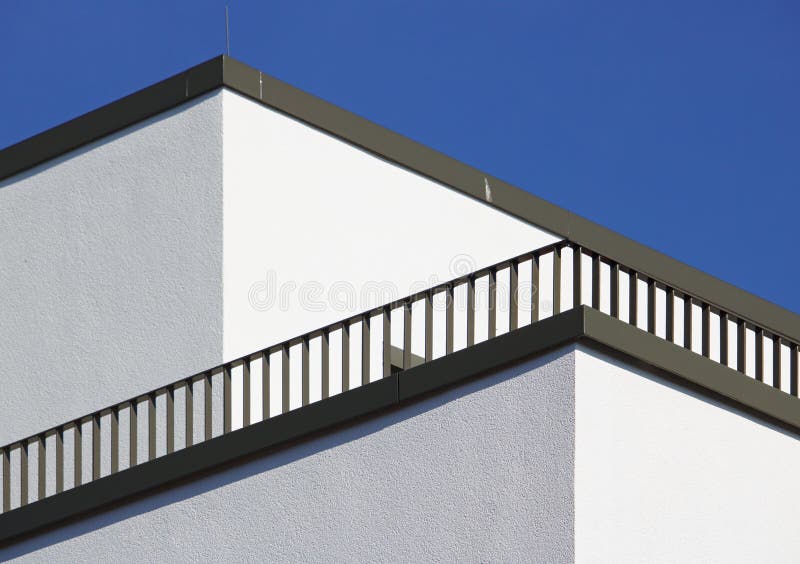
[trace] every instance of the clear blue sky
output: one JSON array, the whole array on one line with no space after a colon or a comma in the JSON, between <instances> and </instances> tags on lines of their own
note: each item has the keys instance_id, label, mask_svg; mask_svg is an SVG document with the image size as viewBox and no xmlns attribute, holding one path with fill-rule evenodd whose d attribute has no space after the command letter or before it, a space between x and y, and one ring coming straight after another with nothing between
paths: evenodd
<instances>
[{"instance_id":1,"label":"clear blue sky","mask_svg":"<svg viewBox=\"0 0 800 564\"><path fill-rule=\"evenodd\" d=\"M265 2L231 0L231 55L262 70L795 311L800 313L800 257L797 250L800 186L800 5L797 1L631 1L403 2ZM99 1L63 2L28 0L0 3L0 147L4 147L223 52L224 48L224 1Z\"/></svg>"}]
</instances>

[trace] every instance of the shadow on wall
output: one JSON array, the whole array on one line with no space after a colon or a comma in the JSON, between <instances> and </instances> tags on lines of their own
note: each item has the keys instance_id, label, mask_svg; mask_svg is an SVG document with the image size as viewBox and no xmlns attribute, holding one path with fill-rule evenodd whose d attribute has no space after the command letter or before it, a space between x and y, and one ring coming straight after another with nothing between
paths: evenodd
<instances>
[{"instance_id":1,"label":"shadow on wall","mask_svg":"<svg viewBox=\"0 0 800 564\"><path fill-rule=\"evenodd\" d=\"M0 561L16 558L59 543L70 540L114 524L200 495L354 441L382 431L399 423L438 408L446 404L513 379L551 362L561 357L574 366L570 349L561 349L503 370L496 374L467 383L382 415L358 422L278 451L246 460L231 467L157 491L142 498L100 511L25 539L0 550ZM565 411L561 407L546 405L542 409L549 424L561 425L559 434L573 438L574 416L569 412L560 424L549 410ZM573 396L568 400L574 400L574 390L566 393ZM565 458L564 462L571 467L572 461ZM206 526L201 522L197 522L200 528ZM169 531L160 531L168 535Z\"/></svg>"}]
</instances>

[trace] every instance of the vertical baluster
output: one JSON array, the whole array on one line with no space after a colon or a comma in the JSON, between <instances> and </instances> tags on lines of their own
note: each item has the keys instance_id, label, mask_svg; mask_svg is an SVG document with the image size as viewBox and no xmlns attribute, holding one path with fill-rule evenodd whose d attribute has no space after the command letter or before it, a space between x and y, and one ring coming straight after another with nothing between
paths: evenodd
<instances>
[{"instance_id":1,"label":"vertical baluster","mask_svg":"<svg viewBox=\"0 0 800 564\"><path fill-rule=\"evenodd\" d=\"M797 398L798 395L798 345L793 343L790 346L790 393Z\"/></svg>"},{"instance_id":2,"label":"vertical baluster","mask_svg":"<svg viewBox=\"0 0 800 564\"><path fill-rule=\"evenodd\" d=\"M321 355L321 396L323 400L330 396L330 365L329 354L329 330L326 328L321 331L321 339L320 343Z\"/></svg>"},{"instance_id":3,"label":"vertical baluster","mask_svg":"<svg viewBox=\"0 0 800 564\"><path fill-rule=\"evenodd\" d=\"M82 483L82 422L79 420L74 423L74 487L80 486Z\"/></svg>"},{"instance_id":4,"label":"vertical baluster","mask_svg":"<svg viewBox=\"0 0 800 564\"><path fill-rule=\"evenodd\" d=\"M138 454L137 450L138 444L138 399L132 399L129 404L129 467L132 467L136 465L138 461Z\"/></svg>"},{"instance_id":5,"label":"vertical baluster","mask_svg":"<svg viewBox=\"0 0 800 564\"><path fill-rule=\"evenodd\" d=\"M112 474L119 471L119 405L112 407L110 415L111 423L110 467L110 471Z\"/></svg>"},{"instance_id":6,"label":"vertical baluster","mask_svg":"<svg viewBox=\"0 0 800 564\"><path fill-rule=\"evenodd\" d=\"M412 325L412 303L410 299L404 302L404 328L403 351L403 369L407 369L411 367Z\"/></svg>"},{"instance_id":7,"label":"vertical baluster","mask_svg":"<svg viewBox=\"0 0 800 564\"><path fill-rule=\"evenodd\" d=\"M55 435L56 447L56 493L60 493L63 491L64 483L64 457L63 434L63 428L59 427L56 431Z\"/></svg>"},{"instance_id":8,"label":"vertical baluster","mask_svg":"<svg viewBox=\"0 0 800 564\"><path fill-rule=\"evenodd\" d=\"M756 380L763 382L764 363L763 360L763 329L759 327L755 327L755 350L756 372Z\"/></svg>"},{"instance_id":9,"label":"vertical baluster","mask_svg":"<svg viewBox=\"0 0 800 564\"><path fill-rule=\"evenodd\" d=\"M467 283L466 287L467 297L466 326L467 334L466 338L468 347L474 345L475 339L475 279L473 275L469 275L467 279Z\"/></svg>"},{"instance_id":10,"label":"vertical baluster","mask_svg":"<svg viewBox=\"0 0 800 564\"><path fill-rule=\"evenodd\" d=\"M92 480L96 480L100 478L101 470L101 447L100 424L100 413L95 413L92 417Z\"/></svg>"},{"instance_id":11,"label":"vertical baluster","mask_svg":"<svg viewBox=\"0 0 800 564\"><path fill-rule=\"evenodd\" d=\"M204 381L204 436L206 441L211 439L213 435L213 413L212 380L212 372L210 371L205 374Z\"/></svg>"},{"instance_id":12,"label":"vertical baluster","mask_svg":"<svg viewBox=\"0 0 800 564\"><path fill-rule=\"evenodd\" d=\"M341 383L341 388L343 392L349 390L350 354L350 333L349 321L343 321L341 327L341 354L342 360Z\"/></svg>"},{"instance_id":13,"label":"vertical baluster","mask_svg":"<svg viewBox=\"0 0 800 564\"><path fill-rule=\"evenodd\" d=\"M573 290L573 308L576 308L582 305L582 248L579 246L573 246L573 278L572 282Z\"/></svg>"},{"instance_id":14,"label":"vertical baluster","mask_svg":"<svg viewBox=\"0 0 800 564\"><path fill-rule=\"evenodd\" d=\"M310 400L310 371L309 348L309 341L308 337L303 337L301 340L301 404L304 406L309 404Z\"/></svg>"},{"instance_id":15,"label":"vertical baluster","mask_svg":"<svg viewBox=\"0 0 800 564\"><path fill-rule=\"evenodd\" d=\"M737 325L737 358L736 369L744 375L746 372L746 357L747 353L746 336L746 323L743 319L739 318L736 323Z\"/></svg>"},{"instance_id":16,"label":"vertical baluster","mask_svg":"<svg viewBox=\"0 0 800 564\"><path fill-rule=\"evenodd\" d=\"M188 447L193 445L193 421L194 417L193 412L194 401L193 396L193 379L189 379L185 381L185 446Z\"/></svg>"},{"instance_id":17,"label":"vertical baluster","mask_svg":"<svg viewBox=\"0 0 800 564\"><path fill-rule=\"evenodd\" d=\"M539 312L539 298L540 294L539 290L540 274L540 256L537 254L533 254L531 261L531 292L530 296L531 308L531 323L534 323L538 321L540 317Z\"/></svg>"},{"instance_id":18,"label":"vertical baluster","mask_svg":"<svg viewBox=\"0 0 800 564\"><path fill-rule=\"evenodd\" d=\"M684 348L688 350L692 350L692 299L688 294L684 294Z\"/></svg>"},{"instance_id":19,"label":"vertical baluster","mask_svg":"<svg viewBox=\"0 0 800 564\"><path fill-rule=\"evenodd\" d=\"M702 319L701 323L702 345L702 355L708 358L710 357L710 305L702 301L701 305Z\"/></svg>"},{"instance_id":20,"label":"vertical baluster","mask_svg":"<svg viewBox=\"0 0 800 564\"><path fill-rule=\"evenodd\" d=\"M174 395L175 392L173 384L166 389L166 451L168 454L174 452L175 424Z\"/></svg>"},{"instance_id":21,"label":"vertical baluster","mask_svg":"<svg viewBox=\"0 0 800 564\"><path fill-rule=\"evenodd\" d=\"M620 271L618 263L612 263L610 269L610 315L615 318L619 318L619 273Z\"/></svg>"},{"instance_id":22,"label":"vertical baluster","mask_svg":"<svg viewBox=\"0 0 800 564\"><path fill-rule=\"evenodd\" d=\"M454 288L452 284L447 286L445 297L446 301L446 318L445 322L446 326L445 345L445 353L448 354L452 353L454 349Z\"/></svg>"},{"instance_id":23,"label":"vertical baluster","mask_svg":"<svg viewBox=\"0 0 800 564\"><path fill-rule=\"evenodd\" d=\"M424 301L425 313L424 339L425 345L425 362L432 360L433 350L433 311L432 302L433 298L432 293L429 291L425 293Z\"/></svg>"},{"instance_id":24,"label":"vertical baluster","mask_svg":"<svg viewBox=\"0 0 800 564\"><path fill-rule=\"evenodd\" d=\"M148 459L152 460L156 458L156 440L157 436L156 405L156 392L152 392L147 395L148 415Z\"/></svg>"},{"instance_id":25,"label":"vertical baluster","mask_svg":"<svg viewBox=\"0 0 800 564\"><path fill-rule=\"evenodd\" d=\"M38 485L37 500L42 500L46 495L46 447L45 443L46 439L46 434L42 433L38 438L38 467L37 471Z\"/></svg>"},{"instance_id":26,"label":"vertical baluster","mask_svg":"<svg viewBox=\"0 0 800 564\"><path fill-rule=\"evenodd\" d=\"M781 358L781 338L777 335L773 334L773 385L774 388L780 389L782 381Z\"/></svg>"},{"instance_id":27,"label":"vertical baluster","mask_svg":"<svg viewBox=\"0 0 800 564\"><path fill-rule=\"evenodd\" d=\"M514 260L510 262L509 271L509 331L512 331L518 328L518 262Z\"/></svg>"},{"instance_id":28,"label":"vertical baluster","mask_svg":"<svg viewBox=\"0 0 800 564\"><path fill-rule=\"evenodd\" d=\"M553 295L552 314L555 315L559 313L561 309L561 255L562 249L558 247L553 250Z\"/></svg>"},{"instance_id":29,"label":"vertical baluster","mask_svg":"<svg viewBox=\"0 0 800 564\"><path fill-rule=\"evenodd\" d=\"M600 255L594 254L592 257L592 307L597 310L601 310L601 292L602 288L601 271L601 260Z\"/></svg>"},{"instance_id":30,"label":"vertical baluster","mask_svg":"<svg viewBox=\"0 0 800 564\"><path fill-rule=\"evenodd\" d=\"M489 271L488 278L488 290L489 294L488 299L488 303L488 339L494 338L496 335L497 311L497 284L496 280L497 274L496 270L493 266Z\"/></svg>"},{"instance_id":31,"label":"vertical baluster","mask_svg":"<svg viewBox=\"0 0 800 564\"><path fill-rule=\"evenodd\" d=\"M27 438L20 442L20 505L24 506L28 504L29 497L28 494L29 474L28 463L28 449L29 447Z\"/></svg>"},{"instance_id":32,"label":"vertical baluster","mask_svg":"<svg viewBox=\"0 0 800 564\"><path fill-rule=\"evenodd\" d=\"M11 489L10 484L11 480L10 471L10 447L5 447L0 453L2 457L3 482L2 485L3 492L2 493L2 509L4 513L10 511Z\"/></svg>"},{"instance_id":33,"label":"vertical baluster","mask_svg":"<svg viewBox=\"0 0 800 564\"><path fill-rule=\"evenodd\" d=\"M649 278L647 284L647 298L648 332L652 334L656 334L657 321L656 316L657 307L656 298L657 294L656 290L657 290L656 282L653 278Z\"/></svg>"},{"instance_id":34,"label":"vertical baluster","mask_svg":"<svg viewBox=\"0 0 800 564\"><path fill-rule=\"evenodd\" d=\"M388 306L383 308L382 315L382 377L385 378L391 376L391 310Z\"/></svg>"},{"instance_id":35,"label":"vertical baluster","mask_svg":"<svg viewBox=\"0 0 800 564\"><path fill-rule=\"evenodd\" d=\"M287 413L290 409L290 355L289 344L287 343L281 347L282 355L282 413Z\"/></svg>"},{"instance_id":36,"label":"vertical baluster","mask_svg":"<svg viewBox=\"0 0 800 564\"><path fill-rule=\"evenodd\" d=\"M223 434L230 433L232 428L232 368L231 364L225 364L222 369L223 385Z\"/></svg>"},{"instance_id":37,"label":"vertical baluster","mask_svg":"<svg viewBox=\"0 0 800 564\"><path fill-rule=\"evenodd\" d=\"M242 390L243 412L243 418L242 427L247 426L251 424L251 357L246 357L243 362L243 385Z\"/></svg>"},{"instance_id":38,"label":"vertical baluster","mask_svg":"<svg viewBox=\"0 0 800 564\"><path fill-rule=\"evenodd\" d=\"M728 350L729 346L728 329L728 317L726 312L719 310L720 328L720 363L726 366L728 365Z\"/></svg>"},{"instance_id":39,"label":"vertical baluster","mask_svg":"<svg viewBox=\"0 0 800 564\"><path fill-rule=\"evenodd\" d=\"M265 420L270 417L270 400L270 360L271 352L269 349L262 352L262 419ZM327 342L328 332L324 332L325 338L325 344L327 350Z\"/></svg>"},{"instance_id":40,"label":"vertical baluster","mask_svg":"<svg viewBox=\"0 0 800 564\"><path fill-rule=\"evenodd\" d=\"M362 338L361 373L361 381L362 385L368 384L370 381L370 375L371 361L370 357L371 347L371 322L369 313L362 316Z\"/></svg>"},{"instance_id":41,"label":"vertical baluster","mask_svg":"<svg viewBox=\"0 0 800 564\"><path fill-rule=\"evenodd\" d=\"M629 269L629 325L638 326L638 272Z\"/></svg>"},{"instance_id":42,"label":"vertical baluster","mask_svg":"<svg viewBox=\"0 0 800 564\"><path fill-rule=\"evenodd\" d=\"M674 343L675 339L674 331L675 325L675 315L674 311L675 291L672 287L667 287L665 290L666 294L665 315L666 330L665 339Z\"/></svg>"}]
</instances>

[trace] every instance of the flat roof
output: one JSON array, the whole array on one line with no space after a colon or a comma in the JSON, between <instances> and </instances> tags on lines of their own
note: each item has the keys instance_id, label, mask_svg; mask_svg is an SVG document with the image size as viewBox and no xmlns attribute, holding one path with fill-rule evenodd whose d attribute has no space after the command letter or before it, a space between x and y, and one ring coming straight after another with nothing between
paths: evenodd
<instances>
[{"instance_id":1,"label":"flat roof","mask_svg":"<svg viewBox=\"0 0 800 564\"><path fill-rule=\"evenodd\" d=\"M218 88L228 88L406 168L448 186L482 202L593 250L683 292L693 295L748 322L759 325L773 334L800 343L800 315L741 289L494 177L272 77L228 56L220 55L178 74L0 151L0 182L56 157ZM485 200L485 183L487 179L493 189L491 203Z\"/></svg>"}]
</instances>

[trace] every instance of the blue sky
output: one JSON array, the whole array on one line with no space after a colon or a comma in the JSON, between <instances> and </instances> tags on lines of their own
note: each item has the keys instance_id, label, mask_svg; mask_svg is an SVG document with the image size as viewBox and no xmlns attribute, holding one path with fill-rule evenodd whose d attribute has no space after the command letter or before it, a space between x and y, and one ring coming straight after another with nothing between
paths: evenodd
<instances>
[{"instance_id":1,"label":"blue sky","mask_svg":"<svg viewBox=\"0 0 800 564\"><path fill-rule=\"evenodd\" d=\"M264 2L231 0L231 54L251 65L788 308L800 313L800 264L796 244L800 202L800 3L793 1L654 1L404 2ZM224 1L61 2L29 0L0 3L0 147L5 147L224 51Z\"/></svg>"}]
</instances>

